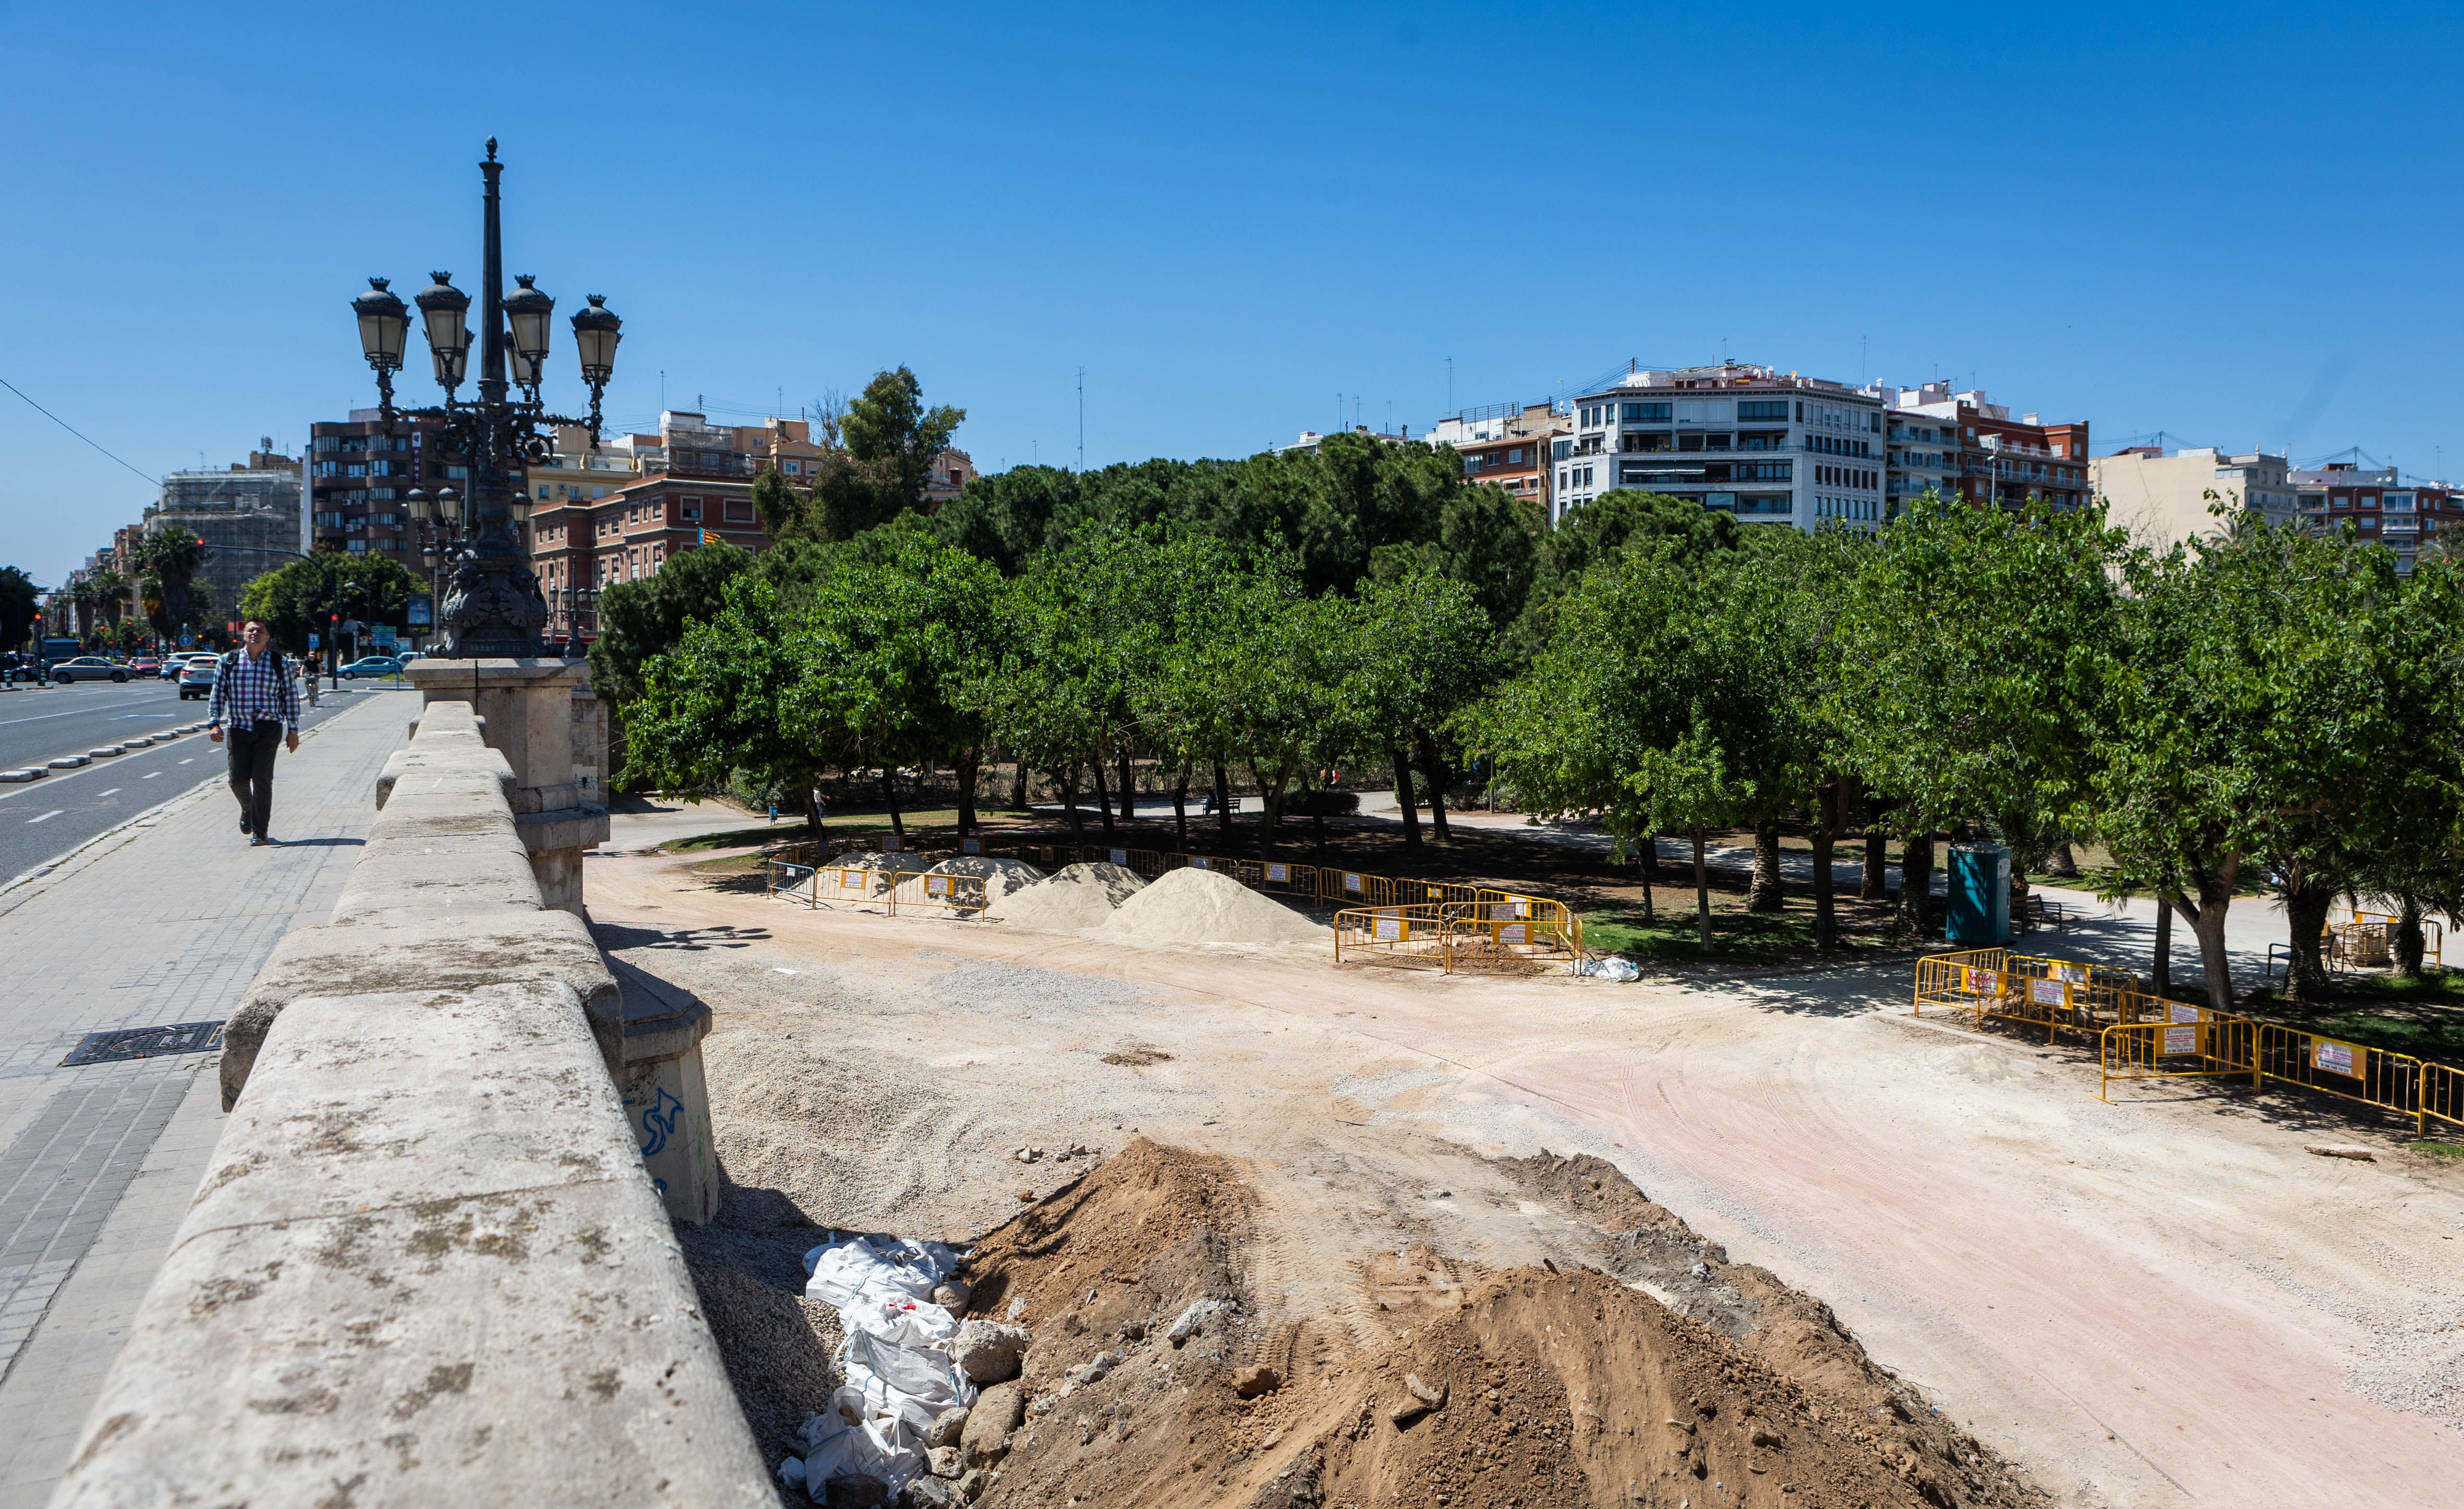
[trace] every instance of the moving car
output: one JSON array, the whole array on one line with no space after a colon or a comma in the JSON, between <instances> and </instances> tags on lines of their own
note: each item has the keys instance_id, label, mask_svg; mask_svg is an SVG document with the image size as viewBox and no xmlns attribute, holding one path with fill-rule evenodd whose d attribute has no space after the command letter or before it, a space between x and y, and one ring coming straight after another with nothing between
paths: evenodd
<instances>
[{"instance_id":1,"label":"moving car","mask_svg":"<svg viewBox=\"0 0 2464 1509\"><path fill-rule=\"evenodd\" d=\"M220 657L209 654L190 657L178 677L179 695L182 700L209 699L218 675Z\"/></svg>"},{"instance_id":2,"label":"moving car","mask_svg":"<svg viewBox=\"0 0 2464 1509\"><path fill-rule=\"evenodd\" d=\"M124 683L130 679L128 668L99 656L84 655L55 664L50 668L51 679L56 684L65 685L75 681L102 680Z\"/></svg>"},{"instance_id":3,"label":"moving car","mask_svg":"<svg viewBox=\"0 0 2464 1509\"><path fill-rule=\"evenodd\" d=\"M130 659L125 666L132 676L143 676L158 677L165 667L162 661L150 656L141 656Z\"/></svg>"},{"instance_id":4,"label":"moving car","mask_svg":"<svg viewBox=\"0 0 2464 1509\"><path fill-rule=\"evenodd\" d=\"M397 676L402 663L389 656L371 655L340 667L339 675L346 678Z\"/></svg>"}]
</instances>

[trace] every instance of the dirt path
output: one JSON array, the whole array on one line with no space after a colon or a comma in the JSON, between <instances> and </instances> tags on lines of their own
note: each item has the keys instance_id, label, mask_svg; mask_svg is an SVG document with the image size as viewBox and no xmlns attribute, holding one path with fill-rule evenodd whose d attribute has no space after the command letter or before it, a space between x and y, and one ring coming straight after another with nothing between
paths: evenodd
<instances>
[{"instance_id":1,"label":"dirt path","mask_svg":"<svg viewBox=\"0 0 2464 1509\"><path fill-rule=\"evenodd\" d=\"M1564 1223L1473 1156L1583 1149L1607 1158L1698 1231L1832 1305L1866 1346L2071 1503L2428 1505L2451 1497L2464 1391L2464 1177L2387 1148L2376 1164L2308 1156L2318 1107L2189 1090L2108 1107L2094 1097L2093 1070L2037 1048L1908 1020L1897 978L1792 976L1712 989L1342 971L1308 954L1129 948L1061 935L803 910L695 887L671 862L612 857L591 864L592 909L615 946L706 995L722 1017L709 1048L714 1085L757 1063L786 1124L886 1095L885 1118L934 1156L871 1163L782 1141L729 1171L839 1223L987 1231L1055 1171L1001 1162L1023 1141L1120 1143L1128 1130L1249 1160L1280 1242L1259 1256L1286 1287L1359 1334L1382 1324L1353 1263L1403 1238L1493 1267L1530 1261L1573 1239ZM1135 1068L1102 1061L1128 1044L1172 1056ZM858 1093L825 1076L861 1070L878 1088Z\"/></svg>"}]
</instances>

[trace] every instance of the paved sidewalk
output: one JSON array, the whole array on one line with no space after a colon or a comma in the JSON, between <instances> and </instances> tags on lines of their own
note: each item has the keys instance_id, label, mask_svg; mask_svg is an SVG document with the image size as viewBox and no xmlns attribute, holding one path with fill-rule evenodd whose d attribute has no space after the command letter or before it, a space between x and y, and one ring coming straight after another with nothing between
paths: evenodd
<instances>
[{"instance_id":1,"label":"paved sidewalk","mask_svg":"<svg viewBox=\"0 0 2464 1509\"><path fill-rule=\"evenodd\" d=\"M405 702L372 698L303 733L300 750L277 759L273 847L251 848L237 828L235 805L219 781L176 798L140 824L101 838L42 878L0 893L0 1509L42 1505L67 1461L86 1413L201 1176L222 1122L211 1053L193 1053L65 1069L59 1062L89 1032L227 1018L275 943L293 925L324 921L365 838L378 773L404 734Z\"/></svg>"}]
</instances>

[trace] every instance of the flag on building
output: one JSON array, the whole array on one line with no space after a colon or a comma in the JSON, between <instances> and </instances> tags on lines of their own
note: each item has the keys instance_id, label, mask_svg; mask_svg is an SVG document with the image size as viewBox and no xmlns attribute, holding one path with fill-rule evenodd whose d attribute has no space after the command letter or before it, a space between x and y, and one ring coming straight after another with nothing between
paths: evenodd
<instances>
[{"instance_id":1,"label":"flag on building","mask_svg":"<svg viewBox=\"0 0 2464 1509\"><path fill-rule=\"evenodd\" d=\"M721 539L715 533L703 528L700 532L699 543L706 545L712 545L721 543Z\"/></svg>"}]
</instances>

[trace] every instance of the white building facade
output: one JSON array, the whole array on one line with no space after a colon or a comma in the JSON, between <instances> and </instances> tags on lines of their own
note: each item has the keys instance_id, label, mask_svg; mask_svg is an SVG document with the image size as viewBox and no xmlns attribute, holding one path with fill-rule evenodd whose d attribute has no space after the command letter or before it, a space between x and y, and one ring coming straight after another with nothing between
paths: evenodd
<instances>
[{"instance_id":1,"label":"white building facade","mask_svg":"<svg viewBox=\"0 0 2464 1509\"><path fill-rule=\"evenodd\" d=\"M1718 366L1627 373L1611 386L1574 397L1571 433L1551 441L1550 514L1552 524L1604 492L1619 489L1659 492L1733 514L1740 521L1790 525L1809 531L1830 524L1871 531L1883 519L1885 463L1884 405L1878 394L1767 367L1727 363Z\"/></svg>"}]
</instances>

